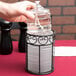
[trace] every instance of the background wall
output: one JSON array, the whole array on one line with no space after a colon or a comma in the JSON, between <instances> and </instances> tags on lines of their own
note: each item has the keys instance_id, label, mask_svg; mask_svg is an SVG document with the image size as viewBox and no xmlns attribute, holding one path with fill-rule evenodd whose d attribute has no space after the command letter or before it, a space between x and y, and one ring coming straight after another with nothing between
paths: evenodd
<instances>
[{"instance_id":1,"label":"background wall","mask_svg":"<svg viewBox=\"0 0 76 76\"><path fill-rule=\"evenodd\" d=\"M52 14L52 24L53 28L56 32L56 39L59 40L69 40L76 39L76 0L40 0L42 5L45 7L49 8ZM20 33L19 29L13 29L11 32L13 40L18 40L19 38L19 33ZM10 2L15 2L18 0L3 0L1 1ZM31 1L36 1L34 0L28 0Z\"/></svg>"}]
</instances>

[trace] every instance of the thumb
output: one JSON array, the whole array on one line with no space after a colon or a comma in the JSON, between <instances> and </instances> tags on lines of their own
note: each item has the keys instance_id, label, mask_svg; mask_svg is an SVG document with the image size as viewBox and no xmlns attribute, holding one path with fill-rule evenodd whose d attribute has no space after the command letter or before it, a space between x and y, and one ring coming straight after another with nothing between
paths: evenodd
<instances>
[{"instance_id":1,"label":"thumb","mask_svg":"<svg viewBox=\"0 0 76 76\"><path fill-rule=\"evenodd\" d=\"M29 19L34 20L35 19L35 15L30 11L25 11L25 14L23 11L23 15Z\"/></svg>"}]
</instances>

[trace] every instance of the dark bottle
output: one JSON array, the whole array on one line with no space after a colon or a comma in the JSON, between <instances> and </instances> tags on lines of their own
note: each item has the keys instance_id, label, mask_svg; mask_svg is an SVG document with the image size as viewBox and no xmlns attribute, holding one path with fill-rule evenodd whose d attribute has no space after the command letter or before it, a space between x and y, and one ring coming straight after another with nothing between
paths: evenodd
<instances>
[{"instance_id":1,"label":"dark bottle","mask_svg":"<svg viewBox=\"0 0 76 76\"><path fill-rule=\"evenodd\" d=\"M5 55L11 54L13 49L12 45L12 41L10 33L10 28L12 25L12 23L4 20L2 20L1 22L0 20L1 32L1 43L0 50L0 54Z\"/></svg>"},{"instance_id":2,"label":"dark bottle","mask_svg":"<svg viewBox=\"0 0 76 76\"><path fill-rule=\"evenodd\" d=\"M23 22L19 22L20 28L20 35L18 47L19 48L19 52L27 52L27 45L26 40L27 28L27 24Z\"/></svg>"}]
</instances>

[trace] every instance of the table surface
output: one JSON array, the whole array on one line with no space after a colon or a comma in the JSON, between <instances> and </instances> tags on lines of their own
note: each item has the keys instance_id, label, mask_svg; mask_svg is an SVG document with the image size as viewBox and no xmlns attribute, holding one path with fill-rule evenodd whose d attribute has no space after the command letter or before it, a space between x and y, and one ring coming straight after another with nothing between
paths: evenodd
<instances>
[{"instance_id":1,"label":"table surface","mask_svg":"<svg viewBox=\"0 0 76 76\"><path fill-rule=\"evenodd\" d=\"M29 73L25 71L25 65L26 61L25 58L26 54L24 53L19 53L18 50L18 42L17 41L13 41L13 53L9 55L0 55L0 76L38 76L38 75L35 75ZM39 76L76 76L76 57L75 56L71 56L65 57L67 56L61 57L60 56L58 57L59 56L55 57L55 64L54 65L55 69L53 73L46 75L39 75ZM55 45L56 46L76 46L76 41L74 40L67 40L69 41L64 40L60 41L61 40L56 40Z\"/></svg>"}]
</instances>

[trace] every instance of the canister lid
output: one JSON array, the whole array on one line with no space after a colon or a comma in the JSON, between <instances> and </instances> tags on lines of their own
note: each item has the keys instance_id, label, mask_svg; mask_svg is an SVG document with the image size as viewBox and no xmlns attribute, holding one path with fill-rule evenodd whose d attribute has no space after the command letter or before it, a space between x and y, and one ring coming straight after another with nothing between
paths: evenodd
<instances>
[{"instance_id":1,"label":"canister lid","mask_svg":"<svg viewBox=\"0 0 76 76\"><path fill-rule=\"evenodd\" d=\"M49 10L50 9L44 8L41 4L40 6L40 1L35 1L36 5L36 8L30 11L33 11L31 12L35 14L36 13L39 15L43 15L47 13L47 14L51 14Z\"/></svg>"}]
</instances>

